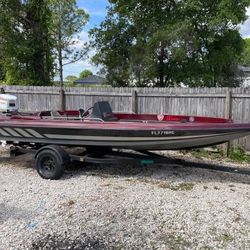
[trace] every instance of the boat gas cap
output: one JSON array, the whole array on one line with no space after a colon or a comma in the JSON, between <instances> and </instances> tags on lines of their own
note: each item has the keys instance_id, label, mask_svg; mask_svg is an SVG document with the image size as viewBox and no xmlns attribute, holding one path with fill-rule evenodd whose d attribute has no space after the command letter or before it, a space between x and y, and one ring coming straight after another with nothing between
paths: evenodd
<instances>
[{"instance_id":1,"label":"boat gas cap","mask_svg":"<svg viewBox=\"0 0 250 250\"><path fill-rule=\"evenodd\" d=\"M163 121L164 119L164 114L159 114L158 113L157 118L159 121Z\"/></svg>"},{"instance_id":2,"label":"boat gas cap","mask_svg":"<svg viewBox=\"0 0 250 250\"><path fill-rule=\"evenodd\" d=\"M189 117L189 122L194 122L195 120L195 118L193 117Z\"/></svg>"}]
</instances>

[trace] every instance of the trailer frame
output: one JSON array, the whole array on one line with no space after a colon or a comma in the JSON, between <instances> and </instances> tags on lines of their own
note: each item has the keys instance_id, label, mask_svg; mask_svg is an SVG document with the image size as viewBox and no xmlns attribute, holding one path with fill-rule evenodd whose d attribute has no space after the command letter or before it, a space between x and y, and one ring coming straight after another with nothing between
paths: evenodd
<instances>
[{"instance_id":1,"label":"trailer frame","mask_svg":"<svg viewBox=\"0 0 250 250\"><path fill-rule=\"evenodd\" d=\"M206 169L215 171L219 171L236 174L250 175L250 170L246 167L234 167L218 164L210 163L202 161L195 161L177 158L173 158L149 151L124 151L109 149L111 150L104 149L103 154L100 154L100 148L99 148L94 152L92 147L90 151L86 150L79 154L69 154L62 146L54 145L32 145L34 146L29 148L18 145L13 145L10 149L11 158L21 154L32 153L35 159L35 167L38 173L42 178L54 180L61 178L67 165L74 162L81 162L87 164L101 164L112 165L131 164L135 166L145 166L157 164L173 164L176 166L180 166L184 168L195 168ZM99 154L95 154L96 151ZM47 156L47 162L45 160Z\"/></svg>"},{"instance_id":2,"label":"trailer frame","mask_svg":"<svg viewBox=\"0 0 250 250\"><path fill-rule=\"evenodd\" d=\"M34 154L35 162L35 167L38 173L42 178L47 179L60 179L64 172L65 168L69 163L76 162L80 162L88 164L106 164L111 165L130 164L144 166L156 164L181 164L183 160L172 159L158 154L147 151L134 151L126 152L117 150L110 150L102 156L94 155L92 150L90 154L86 149L83 154L78 155L68 153L63 147L56 145L46 145L37 149L35 148L28 148L17 146L11 146L10 151L11 158L22 154L30 153Z\"/></svg>"}]
</instances>

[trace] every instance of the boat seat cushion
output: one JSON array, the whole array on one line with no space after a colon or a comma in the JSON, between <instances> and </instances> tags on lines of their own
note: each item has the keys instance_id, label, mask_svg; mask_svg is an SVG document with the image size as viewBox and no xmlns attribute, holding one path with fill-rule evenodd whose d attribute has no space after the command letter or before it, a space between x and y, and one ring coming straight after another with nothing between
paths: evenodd
<instances>
[{"instance_id":1,"label":"boat seat cushion","mask_svg":"<svg viewBox=\"0 0 250 250\"><path fill-rule=\"evenodd\" d=\"M67 115L66 117L63 113L63 115L61 114L57 111L52 111L50 112L51 116L51 119L54 120L55 119L56 120L61 119L62 120L66 120L67 119Z\"/></svg>"},{"instance_id":2,"label":"boat seat cushion","mask_svg":"<svg viewBox=\"0 0 250 250\"><path fill-rule=\"evenodd\" d=\"M96 102L94 105L93 110L91 114L91 118L97 118L101 119L105 121L117 121L118 119L113 113L110 105L109 102L105 101L100 101L102 102Z\"/></svg>"}]
</instances>

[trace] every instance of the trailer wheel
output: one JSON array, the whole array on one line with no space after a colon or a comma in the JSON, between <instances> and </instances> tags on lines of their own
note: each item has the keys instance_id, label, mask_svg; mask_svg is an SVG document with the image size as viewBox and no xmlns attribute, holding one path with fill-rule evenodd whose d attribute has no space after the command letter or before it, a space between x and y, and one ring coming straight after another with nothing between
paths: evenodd
<instances>
[{"instance_id":1,"label":"trailer wheel","mask_svg":"<svg viewBox=\"0 0 250 250\"><path fill-rule=\"evenodd\" d=\"M64 163L61 158L55 151L51 150L47 149L49 150L43 150L37 154L36 161L36 163L35 161L37 171L40 176L45 179L51 179L55 180L60 178L63 174L65 168Z\"/></svg>"}]
</instances>

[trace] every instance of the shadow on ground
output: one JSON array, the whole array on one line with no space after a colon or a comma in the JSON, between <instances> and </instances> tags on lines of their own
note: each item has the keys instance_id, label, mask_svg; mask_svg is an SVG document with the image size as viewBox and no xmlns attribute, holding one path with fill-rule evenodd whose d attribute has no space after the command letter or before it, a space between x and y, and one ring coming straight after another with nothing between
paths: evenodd
<instances>
[{"instance_id":1,"label":"shadow on ground","mask_svg":"<svg viewBox=\"0 0 250 250\"><path fill-rule=\"evenodd\" d=\"M88 164L76 162L70 164L66 169L65 174L62 179L76 178L78 175L97 176L104 178L114 177L139 178L149 178L159 180L182 181L209 182L219 181L220 182L233 182L237 183L250 184L250 168L235 165L233 166L203 162L194 160L187 160L182 157L175 157L173 158L167 158L170 163L168 164L161 164L141 166L135 165L127 165L118 163L117 165L91 164ZM2 155L0 158L0 163L8 163L15 167L30 168L34 168L33 154L26 154L11 158L6 155Z\"/></svg>"},{"instance_id":2,"label":"shadow on ground","mask_svg":"<svg viewBox=\"0 0 250 250\"><path fill-rule=\"evenodd\" d=\"M87 234L82 233L81 235L74 239L72 239L66 235L55 235L57 234L52 235L48 234L49 235L42 236L32 243L32 246L28 249L32 250L49 249L53 250L64 249L68 249L77 250L88 249L103 250L108 249L107 245L104 242L104 240L97 237L92 237L87 236Z\"/></svg>"},{"instance_id":3,"label":"shadow on ground","mask_svg":"<svg viewBox=\"0 0 250 250\"><path fill-rule=\"evenodd\" d=\"M193 161L184 161L177 158L176 163L166 164L160 164L143 166L133 165L127 165L123 164L113 165L89 164L75 163L67 167L66 173L67 173L64 177L65 179L72 178L76 175L98 176L104 178L116 177L117 178L121 177L132 178L148 178L158 180L184 181L207 182L232 182L246 184L250 184L250 168L246 168L234 166L235 167L205 163L201 163Z\"/></svg>"}]
</instances>

